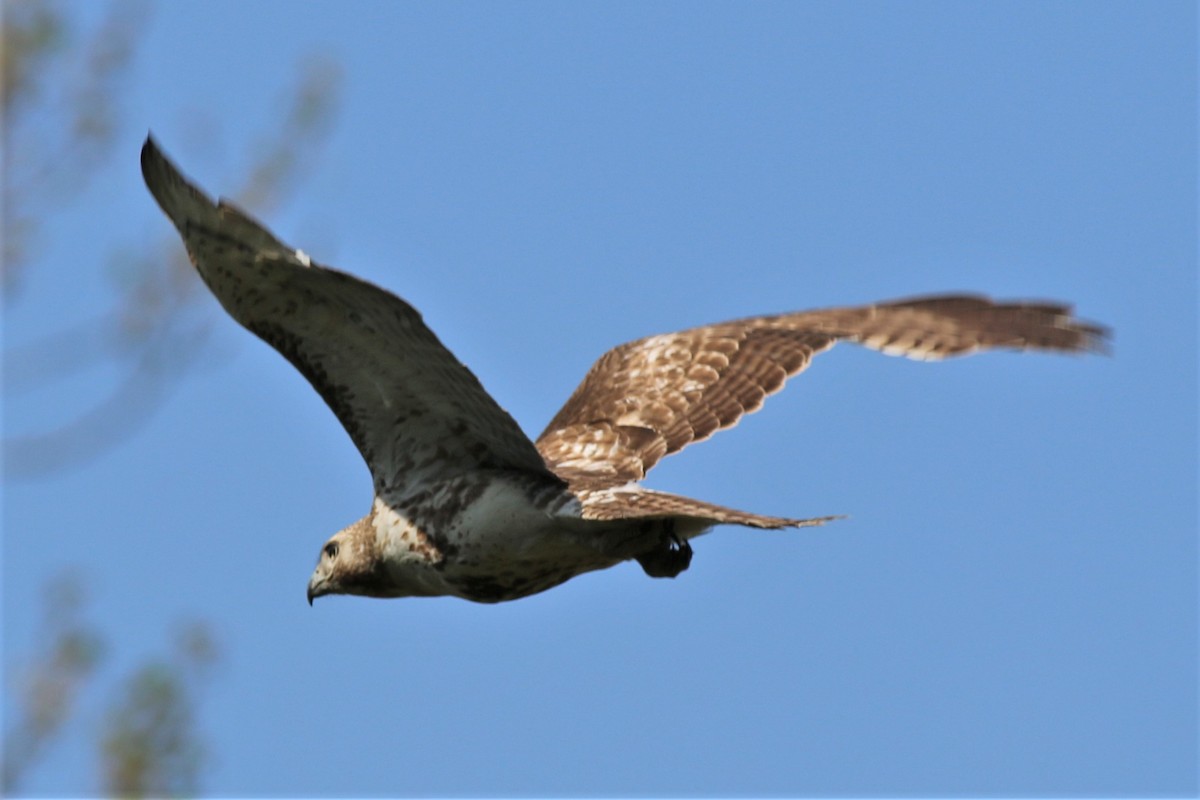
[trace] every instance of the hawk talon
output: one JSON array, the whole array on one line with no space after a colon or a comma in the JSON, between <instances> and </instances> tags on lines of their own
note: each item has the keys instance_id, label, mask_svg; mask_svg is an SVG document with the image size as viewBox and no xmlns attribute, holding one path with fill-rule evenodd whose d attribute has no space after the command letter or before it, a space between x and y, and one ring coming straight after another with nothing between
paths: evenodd
<instances>
[{"instance_id":1,"label":"hawk talon","mask_svg":"<svg viewBox=\"0 0 1200 800\"><path fill-rule=\"evenodd\" d=\"M689 567L693 554L693 549L688 541L677 536L674 530L674 520L667 520L666 530L660 544L654 549L638 557L637 560L647 575L656 578L674 578Z\"/></svg>"}]
</instances>

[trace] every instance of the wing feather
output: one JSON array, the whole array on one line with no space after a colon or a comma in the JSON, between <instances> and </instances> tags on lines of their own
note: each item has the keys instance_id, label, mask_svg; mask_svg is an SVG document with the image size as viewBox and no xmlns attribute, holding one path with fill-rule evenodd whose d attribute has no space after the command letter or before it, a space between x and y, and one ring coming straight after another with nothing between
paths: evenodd
<instances>
[{"instance_id":1,"label":"wing feather","mask_svg":"<svg viewBox=\"0 0 1200 800\"><path fill-rule=\"evenodd\" d=\"M930 361L995 348L1080 352L1105 349L1107 329L1072 317L1070 306L1049 302L997 302L978 296L948 295L900 300L866 306L828 309L750 318L641 339L621 345L600 358L536 442L551 468L574 487L603 488L638 481L662 458L734 424L744 415L755 411L790 378L807 367L812 357L844 339L889 354Z\"/></svg>"},{"instance_id":2,"label":"wing feather","mask_svg":"<svg viewBox=\"0 0 1200 800\"><path fill-rule=\"evenodd\" d=\"M329 405L370 467L377 491L400 490L422 480L455 475L466 469L510 468L550 475L538 451L513 420L486 392L475 376L447 350L408 303L386 291L351 275L315 264L302 253L285 245L254 219L227 202L213 203L169 162L150 138L141 152L144 178L154 197L179 230L193 262L205 283L232 317L288 358Z\"/></svg>"}]
</instances>

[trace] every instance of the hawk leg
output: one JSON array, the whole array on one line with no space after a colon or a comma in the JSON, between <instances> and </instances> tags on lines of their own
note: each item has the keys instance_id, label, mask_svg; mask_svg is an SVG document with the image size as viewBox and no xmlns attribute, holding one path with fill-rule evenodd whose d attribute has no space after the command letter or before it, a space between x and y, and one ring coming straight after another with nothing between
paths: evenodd
<instances>
[{"instance_id":1,"label":"hawk leg","mask_svg":"<svg viewBox=\"0 0 1200 800\"><path fill-rule=\"evenodd\" d=\"M681 540L675 533L675 521L667 518L664 522L663 535L659 543L655 548L637 557L638 562L648 576L655 578L673 578L688 568L694 552L686 539Z\"/></svg>"}]
</instances>

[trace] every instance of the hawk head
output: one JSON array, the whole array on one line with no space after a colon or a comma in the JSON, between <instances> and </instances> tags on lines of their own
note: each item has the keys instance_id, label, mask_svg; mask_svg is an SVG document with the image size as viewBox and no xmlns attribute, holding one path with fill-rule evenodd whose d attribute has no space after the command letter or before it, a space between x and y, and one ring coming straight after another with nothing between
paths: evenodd
<instances>
[{"instance_id":1,"label":"hawk head","mask_svg":"<svg viewBox=\"0 0 1200 800\"><path fill-rule=\"evenodd\" d=\"M383 587L386 579L381 562L376 553L375 532L371 522L371 516L367 516L331 537L322 547L316 567L308 583L307 596L310 606L314 598L329 594L353 594L371 596L388 596Z\"/></svg>"}]
</instances>

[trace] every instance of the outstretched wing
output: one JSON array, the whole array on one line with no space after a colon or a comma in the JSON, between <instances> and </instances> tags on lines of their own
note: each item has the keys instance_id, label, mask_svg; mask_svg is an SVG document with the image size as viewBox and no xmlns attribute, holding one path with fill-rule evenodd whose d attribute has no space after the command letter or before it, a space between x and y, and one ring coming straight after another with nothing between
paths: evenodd
<instances>
[{"instance_id":1,"label":"outstretched wing","mask_svg":"<svg viewBox=\"0 0 1200 800\"><path fill-rule=\"evenodd\" d=\"M177 228L201 277L231 316L285 356L303 374L333 411L370 467L377 491L402 489L423 480L461 473L465 469L514 468L549 475L541 456L513 419L487 394L475 376L444 347L411 306L391 293L344 273L314 264L301 252L286 246L255 220L224 200L216 204L178 172L149 137L140 155L144 179L158 203Z\"/></svg>"},{"instance_id":2,"label":"outstretched wing","mask_svg":"<svg viewBox=\"0 0 1200 800\"><path fill-rule=\"evenodd\" d=\"M839 308L751 318L641 339L604 353L538 439L537 446L552 469L574 487L609 487L640 480L660 459L735 423L807 366L813 356L843 339L887 353L926 361L994 348L1027 349L1074 352L1104 349L1105 328L1072 318L1070 306L1045 302L998 303L983 297L954 295L910 299L859 307Z\"/></svg>"}]
</instances>

